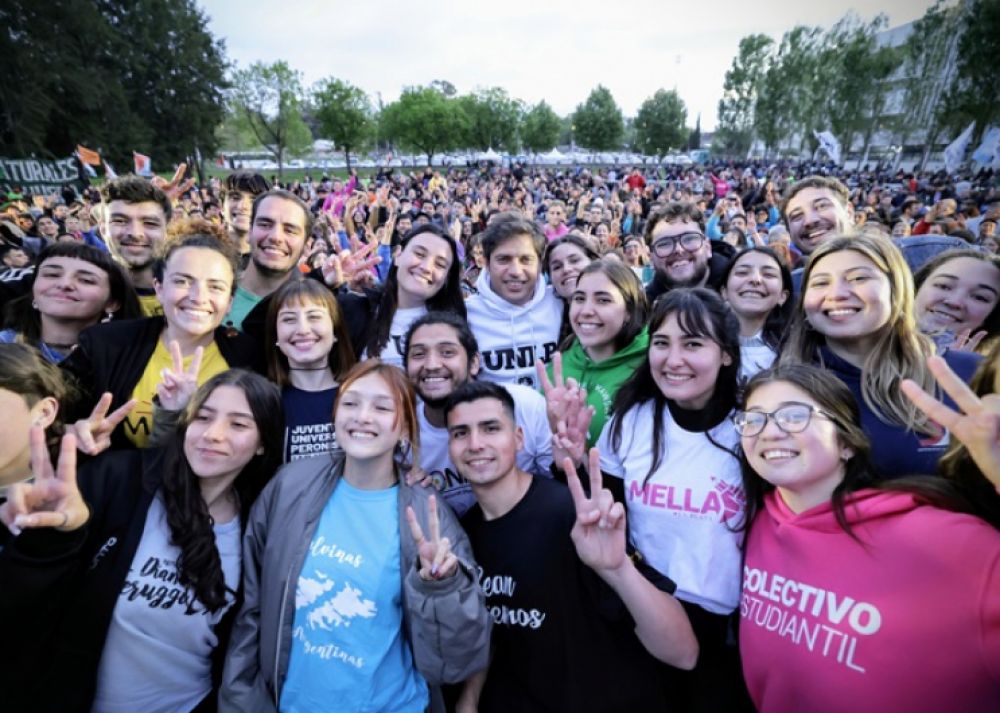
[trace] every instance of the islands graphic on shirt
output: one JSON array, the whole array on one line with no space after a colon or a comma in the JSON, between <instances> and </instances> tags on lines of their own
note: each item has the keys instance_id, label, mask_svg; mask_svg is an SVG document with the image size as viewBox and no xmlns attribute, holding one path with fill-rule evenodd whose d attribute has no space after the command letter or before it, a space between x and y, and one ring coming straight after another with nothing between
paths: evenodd
<instances>
[{"instance_id":1,"label":"islands graphic on shirt","mask_svg":"<svg viewBox=\"0 0 1000 713\"><path fill-rule=\"evenodd\" d=\"M336 586L336 582L320 572L314 572L316 579L300 575L296 588L295 603L296 609L312 607L306 616L306 622L311 630L319 628L327 630L342 626L349 627L352 619L359 618L373 618L377 613L377 608L373 600L362 598L362 591L345 582L336 593L317 604L323 597L333 591Z\"/></svg>"}]
</instances>

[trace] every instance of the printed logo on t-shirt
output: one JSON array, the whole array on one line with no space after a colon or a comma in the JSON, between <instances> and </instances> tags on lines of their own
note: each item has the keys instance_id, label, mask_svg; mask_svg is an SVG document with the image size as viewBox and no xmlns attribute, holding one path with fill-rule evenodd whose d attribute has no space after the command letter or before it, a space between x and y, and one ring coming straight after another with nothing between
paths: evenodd
<instances>
[{"instance_id":1,"label":"printed logo on t-shirt","mask_svg":"<svg viewBox=\"0 0 1000 713\"><path fill-rule=\"evenodd\" d=\"M950 439L949 431L939 424L933 421L928 421L928 426L934 433L927 435L922 435L918 436L919 449L918 450L922 452L936 450L941 450L945 448L949 445Z\"/></svg>"},{"instance_id":2,"label":"printed logo on t-shirt","mask_svg":"<svg viewBox=\"0 0 1000 713\"><path fill-rule=\"evenodd\" d=\"M514 626L536 630L541 627L546 617L546 613L534 608L529 609L518 607L509 606L509 602L515 595L517 583L514 577L500 574L486 575L482 567L477 566L477 573L479 584L485 595L487 609L496 625ZM508 603L495 603L497 599L506 599Z\"/></svg>"},{"instance_id":3,"label":"printed logo on t-shirt","mask_svg":"<svg viewBox=\"0 0 1000 713\"><path fill-rule=\"evenodd\" d=\"M519 370L532 367L539 358L545 363L550 362L558 346L556 342L547 342L541 345L541 350L536 349L536 345L523 345L516 348L512 347L494 350L486 350L481 352L483 367L488 371L495 372ZM535 386L534 377L530 375L525 375L518 379L518 382L529 386Z\"/></svg>"},{"instance_id":4,"label":"printed logo on t-shirt","mask_svg":"<svg viewBox=\"0 0 1000 713\"><path fill-rule=\"evenodd\" d=\"M788 640L812 654L835 662L863 675L867 671L862 664L865 637L874 635L881 628L882 616L878 608L869 603L759 569L744 566L743 588L740 611L744 620Z\"/></svg>"},{"instance_id":5,"label":"printed logo on t-shirt","mask_svg":"<svg viewBox=\"0 0 1000 713\"><path fill-rule=\"evenodd\" d=\"M134 566L125 581L120 595L130 601L143 600L150 609L168 610L176 606L184 608L184 614L189 616L203 613L205 610L191 590L181 584L175 560L150 555L136 573Z\"/></svg>"},{"instance_id":6,"label":"printed logo on t-shirt","mask_svg":"<svg viewBox=\"0 0 1000 713\"><path fill-rule=\"evenodd\" d=\"M300 460L332 451L336 446L336 437L333 423L319 423L297 425L288 430L288 442L287 447L288 461Z\"/></svg>"},{"instance_id":7,"label":"printed logo on t-shirt","mask_svg":"<svg viewBox=\"0 0 1000 713\"><path fill-rule=\"evenodd\" d=\"M688 487L683 487L662 483L642 483L636 479L630 482L627 494L630 503L640 503L644 506L673 511L676 515L715 520L725 523L742 516L745 506L745 494L742 488L736 485L730 484L719 478L712 476L710 480L713 486L710 490L704 492Z\"/></svg>"}]
</instances>

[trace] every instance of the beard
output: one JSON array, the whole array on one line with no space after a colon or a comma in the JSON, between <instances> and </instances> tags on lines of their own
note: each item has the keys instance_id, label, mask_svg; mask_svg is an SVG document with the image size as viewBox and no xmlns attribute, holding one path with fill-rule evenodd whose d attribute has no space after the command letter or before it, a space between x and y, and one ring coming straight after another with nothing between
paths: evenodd
<instances>
[{"instance_id":1,"label":"beard","mask_svg":"<svg viewBox=\"0 0 1000 713\"><path fill-rule=\"evenodd\" d=\"M698 267L690 278L682 279L672 278L667 271L662 271L660 274L665 285L670 289L677 288L683 288L701 286L707 278L709 274L709 266L707 261L702 266Z\"/></svg>"},{"instance_id":2,"label":"beard","mask_svg":"<svg viewBox=\"0 0 1000 713\"><path fill-rule=\"evenodd\" d=\"M276 277L281 277L289 274L295 268L297 261L289 268L284 270L268 266L261 263L256 256L252 256L251 259L257 271L261 276L269 278Z\"/></svg>"}]
</instances>

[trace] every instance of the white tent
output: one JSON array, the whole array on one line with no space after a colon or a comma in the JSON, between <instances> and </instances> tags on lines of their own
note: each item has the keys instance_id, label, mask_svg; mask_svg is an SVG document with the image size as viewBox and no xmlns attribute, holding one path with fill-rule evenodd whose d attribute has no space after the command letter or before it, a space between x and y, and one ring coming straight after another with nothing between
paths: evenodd
<instances>
[{"instance_id":1,"label":"white tent","mask_svg":"<svg viewBox=\"0 0 1000 713\"><path fill-rule=\"evenodd\" d=\"M476 157L476 161L488 161L499 162L502 158L500 154L499 154L490 147L487 151L478 153Z\"/></svg>"},{"instance_id":2,"label":"white tent","mask_svg":"<svg viewBox=\"0 0 1000 713\"><path fill-rule=\"evenodd\" d=\"M560 152L557 148L553 148L552 150L538 157L538 162L546 164L556 164L563 163L567 161L566 155Z\"/></svg>"}]
</instances>

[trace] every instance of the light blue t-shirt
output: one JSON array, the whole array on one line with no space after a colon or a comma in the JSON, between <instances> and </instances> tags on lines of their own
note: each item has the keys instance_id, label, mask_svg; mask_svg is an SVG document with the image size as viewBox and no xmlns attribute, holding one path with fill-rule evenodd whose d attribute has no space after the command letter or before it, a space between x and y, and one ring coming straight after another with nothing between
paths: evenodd
<instances>
[{"instance_id":1,"label":"light blue t-shirt","mask_svg":"<svg viewBox=\"0 0 1000 713\"><path fill-rule=\"evenodd\" d=\"M427 684L413 664L411 649L403 633L401 557L398 505L398 486L378 491L359 490L342 478L322 513L296 586L292 645L287 675L279 700L282 713L327 711L423 713L429 701Z\"/></svg>"}]
</instances>

